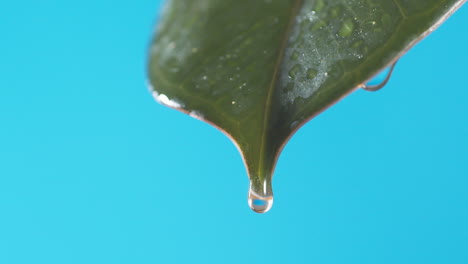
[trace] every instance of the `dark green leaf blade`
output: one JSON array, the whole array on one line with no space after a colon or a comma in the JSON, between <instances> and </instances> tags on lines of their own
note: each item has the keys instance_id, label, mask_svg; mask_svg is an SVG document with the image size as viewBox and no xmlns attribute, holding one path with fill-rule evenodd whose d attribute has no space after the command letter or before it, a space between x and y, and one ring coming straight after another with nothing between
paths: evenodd
<instances>
[{"instance_id":1,"label":"dark green leaf blade","mask_svg":"<svg viewBox=\"0 0 468 264\"><path fill-rule=\"evenodd\" d=\"M251 192L254 196L272 200L271 180L276 161L285 143L302 124L359 86L379 71L392 63L419 40L429 33L466 1L458 0L346 0L254 0L170 0L164 18L156 34L150 51L149 78L156 99L166 105L185 112L214 125L231 137L238 147L244 159L251 182Z\"/></svg>"}]
</instances>

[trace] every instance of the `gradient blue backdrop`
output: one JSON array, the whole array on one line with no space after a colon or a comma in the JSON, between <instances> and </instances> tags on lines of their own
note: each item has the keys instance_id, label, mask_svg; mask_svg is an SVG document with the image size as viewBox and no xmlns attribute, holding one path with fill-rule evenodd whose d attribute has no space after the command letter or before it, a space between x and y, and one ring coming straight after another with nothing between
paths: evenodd
<instances>
[{"instance_id":1,"label":"gradient blue backdrop","mask_svg":"<svg viewBox=\"0 0 468 264\"><path fill-rule=\"evenodd\" d=\"M356 92L302 128L286 147L279 162L274 181L276 199L272 211L264 215L252 213L246 203L248 182L238 151L225 136L210 126L154 102L145 85L146 50L161 1L96 0L1 1L0 10L0 264L135 263L282 263L361 264L468 263L468 6L463 7L440 28L408 53L400 62L389 85L379 93Z\"/></svg>"}]
</instances>

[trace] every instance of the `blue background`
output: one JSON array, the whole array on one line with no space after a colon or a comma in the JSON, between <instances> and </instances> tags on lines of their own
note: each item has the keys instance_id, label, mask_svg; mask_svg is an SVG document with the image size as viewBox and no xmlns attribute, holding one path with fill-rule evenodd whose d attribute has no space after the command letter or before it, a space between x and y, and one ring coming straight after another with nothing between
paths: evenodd
<instances>
[{"instance_id":1,"label":"blue background","mask_svg":"<svg viewBox=\"0 0 468 264\"><path fill-rule=\"evenodd\" d=\"M233 144L220 132L206 124L155 103L145 84L146 51L160 1L107 0L92 1L27 0L23 1L1 1L0 11L0 264L33 263L140 263L393 263L439 263L468 264L468 64L468 6L463 7L442 26L402 58L387 88L377 93L356 92L309 123L296 134L284 150L275 175L275 205L269 213L261 216L250 211L246 201L248 182L239 154Z\"/></svg>"}]
</instances>

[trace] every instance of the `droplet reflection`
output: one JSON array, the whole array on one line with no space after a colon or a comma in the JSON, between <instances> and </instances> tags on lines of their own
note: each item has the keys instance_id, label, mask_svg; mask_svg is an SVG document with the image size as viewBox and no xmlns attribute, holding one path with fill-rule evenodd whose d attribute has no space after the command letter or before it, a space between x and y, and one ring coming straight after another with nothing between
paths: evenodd
<instances>
[{"instance_id":1,"label":"droplet reflection","mask_svg":"<svg viewBox=\"0 0 468 264\"><path fill-rule=\"evenodd\" d=\"M259 213L264 213L268 212L271 208L273 204L273 196L261 196L257 194L251 189L249 191L248 202L249 206L254 212Z\"/></svg>"}]
</instances>

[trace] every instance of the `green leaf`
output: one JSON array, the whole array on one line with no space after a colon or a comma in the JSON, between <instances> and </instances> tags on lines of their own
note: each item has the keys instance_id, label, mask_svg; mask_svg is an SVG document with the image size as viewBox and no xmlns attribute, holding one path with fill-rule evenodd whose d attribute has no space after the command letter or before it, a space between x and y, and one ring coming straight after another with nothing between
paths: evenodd
<instances>
[{"instance_id":1,"label":"green leaf","mask_svg":"<svg viewBox=\"0 0 468 264\"><path fill-rule=\"evenodd\" d=\"M167 4L163 18L156 33L150 50L149 77L155 98L164 105L180 110L215 126L228 135L238 147L243 157L251 182L250 203L254 210L265 213L271 206L272 198L271 179L278 156L288 140L300 126L343 97L360 86L384 68L389 66L418 41L431 32L466 1L462 0L257 0L170 0ZM252 199L264 200L264 205L255 204Z\"/></svg>"}]
</instances>

